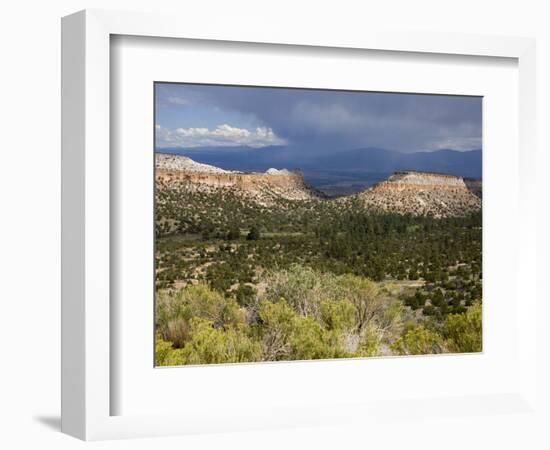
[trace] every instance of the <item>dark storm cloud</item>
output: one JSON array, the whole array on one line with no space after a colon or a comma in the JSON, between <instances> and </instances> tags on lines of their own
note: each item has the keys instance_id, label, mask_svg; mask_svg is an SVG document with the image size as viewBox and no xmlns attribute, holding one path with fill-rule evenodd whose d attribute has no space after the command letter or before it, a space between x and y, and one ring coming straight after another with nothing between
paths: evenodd
<instances>
[{"instance_id":1,"label":"dark storm cloud","mask_svg":"<svg viewBox=\"0 0 550 450\"><path fill-rule=\"evenodd\" d=\"M304 151L347 150L352 148L375 147L407 152L443 149L467 150L481 148L482 116L481 97L377 93L289 89L186 85L167 85L164 94L158 100L187 105L200 104L253 116L290 145L298 147Z\"/></svg>"}]
</instances>

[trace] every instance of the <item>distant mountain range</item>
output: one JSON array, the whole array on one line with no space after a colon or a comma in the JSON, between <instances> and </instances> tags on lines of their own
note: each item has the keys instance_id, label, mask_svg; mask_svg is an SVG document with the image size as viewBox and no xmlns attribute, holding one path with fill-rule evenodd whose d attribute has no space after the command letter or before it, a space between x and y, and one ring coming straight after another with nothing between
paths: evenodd
<instances>
[{"instance_id":1,"label":"distant mountain range","mask_svg":"<svg viewBox=\"0 0 550 450\"><path fill-rule=\"evenodd\" d=\"M189 149L175 148L158 149L159 152L183 155L191 157L198 162L210 164L232 170L259 170L264 171L272 167L298 168L305 171L309 170L322 171L326 170L359 171L372 173L391 172L398 170L414 170L439 172L473 178L481 178L482 172L482 150L461 151L451 150L441 150L429 152L402 153L395 151L377 148L366 148L336 151L319 155L304 154L297 149L282 147L265 147L260 149L248 147L202 147Z\"/></svg>"},{"instance_id":2,"label":"distant mountain range","mask_svg":"<svg viewBox=\"0 0 550 450\"><path fill-rule=\"evenodd\" d=\"M311 150L305 153L298 148L273 146L264 148L238 147L207 147L186 149L178 148L165 148L156 150L158 152L188 156L197 162L216 166L227 170L250 171L265 171L271 168L300 169L308 183L330 195L346 195L363 189L385 179L393 172L403 170L412 170L442 173L477 179L482 178L482 150L461 151L451 150L441 150L430 152L403 153L379 148L364 148L312 154Z\"/></svg>"}]
</instances>

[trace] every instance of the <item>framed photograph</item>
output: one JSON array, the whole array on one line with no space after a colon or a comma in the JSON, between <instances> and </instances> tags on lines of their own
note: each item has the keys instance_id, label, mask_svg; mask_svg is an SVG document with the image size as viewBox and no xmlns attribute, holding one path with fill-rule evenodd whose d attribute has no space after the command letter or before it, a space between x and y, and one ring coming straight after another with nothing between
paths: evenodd
<instances>
[{"instance_id":1,"label":"framed photograph","mask_svg":"<svg viewBox=\"0 0 550 450\"><path fill-rule=\"evenodd\" d=\"M482 352L482 96L471 96L191 84L156 82L155 87L155 315L156 365L162 366L327 359Z\"/></svg>"},{"instance_id":2,"label":"framed photograph","mask_svg":"<svg viewBox=\"0 0 550 450\"><path fill-rule=\"evenodd\" d=\"M349 425L418 418L495 416L505 411L520 415L536 414L536 292L530 278L535 269L534 207L530 177L534 169L535 49L533 40L520 38L374 31L333 35L226 26L210 31L192 20L152 14L85 11L63 18L62 287L62 431L85 440L336 424Z\"/></svg>"}]
</instances>

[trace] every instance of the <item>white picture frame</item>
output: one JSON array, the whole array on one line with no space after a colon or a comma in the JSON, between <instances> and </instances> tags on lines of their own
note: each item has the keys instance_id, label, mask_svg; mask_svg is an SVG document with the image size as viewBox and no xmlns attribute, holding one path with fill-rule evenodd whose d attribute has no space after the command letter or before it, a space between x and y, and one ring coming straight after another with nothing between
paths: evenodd
<instances>
[{"instance_id":1,"label":"white picture frame","mask_svg":"<svg viewBox=\"0 0 550 450\"><path fill-rule=\"evenodd\" d=\"M111 368L114 357L111 338L116 332L110 302L112 291L111 270L111 187L117 174L112 172L110 156L111 60L111 35L136 36L263 44L281 44L303 48L357 49L425 55L438 54L509 58L517 60L519 88L518 107L519 180L516 194L518 199L517 278L525 281L535 271L535 213L532 176L535 170L535 44L532 39L448 34L390 32L381 30L339 32L337 36L309 29L307 34L255 26L234 28L229 24L216 24L215 29L207 27L201 21L168 15L88 10L65 17L62 23L62 125L62 430L66 433L87 440L140 437L206 432L245 430L275 427L341 423L361 423L361 419L381 415L390 420L398 420L389 413L391 406L383 401L332 404L329 412L318 405L279 405L271 411L237 411L230 418L231 410L196 413L190 410L165 414L132 414L113 415L112 394L119 387L113 381ZM537 414L536 354L536 294L533 286L527 286L518 308L517 324L519 372L515 388L499 394L425 398L421 400L401 398L408 414L414 416L427 409L445 415L475 416L480 414L491 415L507 410L520 414ZM323 366L309 365L307 370L313 372Z\"/></svg>"}]
</instances>

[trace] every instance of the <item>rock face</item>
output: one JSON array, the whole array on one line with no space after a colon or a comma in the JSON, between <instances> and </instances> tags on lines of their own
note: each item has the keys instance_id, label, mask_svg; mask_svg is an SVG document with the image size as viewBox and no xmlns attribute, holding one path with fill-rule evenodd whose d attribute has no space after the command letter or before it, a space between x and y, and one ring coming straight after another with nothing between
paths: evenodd
<instances>
[{"instance_id":1,"label":"rock face","mask_svg":"<svg viewBox=\"0 0 550 450\"><path fill-rule=\"evenodd\" d=\"M191 173L230 173L232 172L213 166L195 162L190 158L183 156L159 153L155 153L155 164L157 170L168 171L174 171L176 172L183 171Z\"/></svg>"},{"instance_id":2,"label":"rock face","mask_svg":"<svg viewBox=\"0 0 550 450\"><path fill-rule=\"evenodd\" d=\"M275 199L294 200L312 200L324 198L323 194L317 191L306 184L301 173L287 170L270 169L264 173L228 171L212 166L198 163L184 156L156 154L156 180L159 185L167 184L182 187L189 191L202 192L210 192L223 189L238 191L250 199L269 206Z\"/></svg>"},{"instance_id":3,"label":"rock face","mask_svg":"<svg viewBox=\"0 0 550 450\"><path fill-rule=\"evenodd\" d=\"M463 216L481 209L481 199L469 189L463 178L451 175L413 171L401 171L395 173L387 179L362 192L346 197L330 200L323 194L308 185L300 172L272 168L263 173L230 171L209 165L198 163L185 156L156 154L156 166L155 177L158 190L164 187L175 188L182 196L185 192L208 193L230 192L238 194L241 199L268 207L279 204L283 201L336 201L340 202L358 201L368 208L390 211L402 214L429 215L437 218L459 216Z\"/></svg>"},{"instance_id":4,"label":"rock face","mask_svg":"<svg viewBox=\"0 0 550 450\"><path fill-rule=\"evenodd\" d=\"M481 209L481 200L468 189L462 177L425 172L409 171L401 171L395 173L386 180L354 196L367 206L395 212L417 215L430 215L436 217L444 217L461 216Z\"/></svg>"},{"instance_id":5,"label":"rock face","mask_svg":"<svg viewBox=\"0 0 550 450\"><path fill-rule=\"evenodd\" d=\"M269 168L265 173L269 175L291 175L292 173L292 172L286 169L280 169L280 170L273 168Z\"/></svg>"},{"instance_id":6,"label":"rock face","mask_svg":"<svg viewBox=\"0 0 550 450\"><path fill-rule=\"evenodd\" d=\"M387 180L379 183L375 188L379 190L384 190L385 188L394 189L402 189L419 188L423 187L428 188L436 188L454 191L467 189L462 177L444 174L439 174L427 172L407 171L399 171L390 176Z\"/></svg>"}]
</instances>

